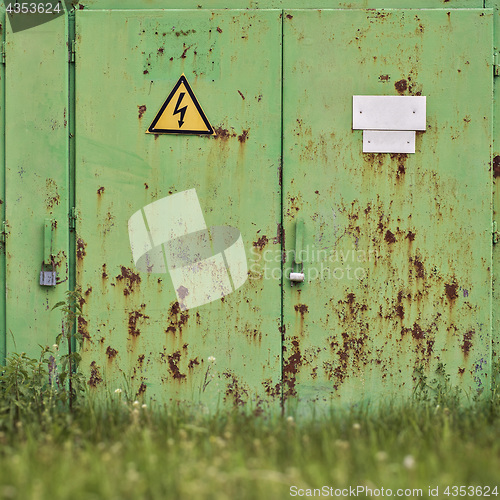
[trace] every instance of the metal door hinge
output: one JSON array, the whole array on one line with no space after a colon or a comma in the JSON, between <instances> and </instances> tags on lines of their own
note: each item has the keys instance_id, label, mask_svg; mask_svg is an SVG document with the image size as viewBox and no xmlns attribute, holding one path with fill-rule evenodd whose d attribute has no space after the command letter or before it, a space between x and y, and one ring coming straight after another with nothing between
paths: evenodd
<instances>
[{"instance_id":1,"label":"metal door hinge","mask_svg":"<svg viewBox=\"0 0 500 500\"><path fill-rule=\"evenodd\" d=\"M70 62L74 63L75 61L75 56L76 44L75 40L72 40L71 43L70 58Z\"/></svg>"},{"instance_id":2,"label":"metal door hinge","mask_svg":"<svg viewBox=\"0 0 500 500\"><path fill-rule=\"evenodd\" d=\"M75 207L72 207L68 215L69 230L72 231L73 231L76 229L76 225L77 215Z\"/></svg>"},{"instance_id":3,"label":"metal door hinge","mask_svg":"<svg viewBox=\"0 0 500 500\"><path fill-rule=\"evenodd\" d=\"M497 244L500 240L500 234L497 229L497 222L495 221L493 221L492 234L492 238L493 244Z\"/></svg>"},{"instance_id":4,"label":"metal door hinge","mask_svg":"<svg viewBox=\"0 0 500 500\"><path fill-rule=\"evenodd\" d=\"M5 243L8 235L9 233L9 228L8 223L5 221L3 221L1 225L0 238L0 243Z\"/></svg>"},{"instance_id":5,"label":"metal door hinge","mask_svg":"<svg viewBox=\"0 0 500 500\"><path fill-rule=\"evenodd\" d=\"M0 62L3 64L5 64L6 60L6 44L4 40L1 44L0 58Z\"/></svg>"}]
</instances>

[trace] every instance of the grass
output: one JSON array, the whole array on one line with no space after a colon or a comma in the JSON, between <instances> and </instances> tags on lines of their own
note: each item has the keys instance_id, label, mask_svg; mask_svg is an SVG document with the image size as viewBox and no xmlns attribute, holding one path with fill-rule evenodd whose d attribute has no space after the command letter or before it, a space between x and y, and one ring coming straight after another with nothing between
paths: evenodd
<instances>
[{"instance_id":1,"label":"grass","mask_svg":"<svg viewBox=\"0 0 500 500\"><path fill-rule=\"evenodd\" d=\"M500 399L494 394L492 400L465 407L452 400L450 408L430 402L410 403L404 407L380 409L371 413L358 411L314 421L262 415L253 417L235 411L209 416L175 407L154 410L113 396L106 408L97 408L87 400L71 414L65 411L47 412L35 419L21 415L17 422L5 420L0 432L0 499L40 499L105 500L148 499L289 499L292 485L302 489L329 487L338 488L363 487L391 489L395 498L397 489L423 488L422 498L428 498L428 486L439 487L439 498L451 498L442 494L446 486L500 486ZM371 498L360 493L359 498Z\"/></svg>"}]
</instances>

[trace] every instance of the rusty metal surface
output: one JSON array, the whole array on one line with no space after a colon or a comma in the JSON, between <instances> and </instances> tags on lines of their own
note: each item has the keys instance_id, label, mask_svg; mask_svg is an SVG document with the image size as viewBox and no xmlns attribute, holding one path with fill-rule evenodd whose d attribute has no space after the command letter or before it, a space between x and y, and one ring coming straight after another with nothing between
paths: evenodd
<instances>
[{"instance_id":1,"label":"rusty metal surface","mask_svg":"<svg viewBox=\"0 0 500 500\"><path fill-rule=\"evenodd\" d=\"M289 11L284 17L284 224L287 251L292 249L297 216L305 221L305 283L295 287L285 286L284 316L286 330L283 357L284 389L288 407L311 408L310 402L345 403L379 399L387 395L410 395L420 372L431 377L440 362L454 385L460 385L471 396L488 388L491 365L491 192L490 147L492 139L492 12L487 10L451 11ZM427 95L427 132L417 133L416 154L362 154L361 131L352 131L352 95ZM292 261L287 252L287 269Z\"/></svg>"},{"instance_id":2,"label":"rusty metal surface","mask_svg":"<svg viewBox=\"0 0 500 500\"><path fill-rule=\"evenodd\" d=\"M148 0L147 5L137 0L83 0L79 2L73 2L78 10L93 9L404 9L445 8L449 9L458 8L483 8L483 0L349 0L345 1L339 0L268 0L264 1L258 0L210 0L210 2L200 4L199 0L154 0Z\"/></svg>"},{"instance_id":3,"label":"rusty metal surface","mask_svg":"<svg viewBox=\"0 0 500 500\"><path fill-rule=\"evenodd\" d=\"M499 208L500 206L500 190L498 186L500 174L500 143L498 136L500 129L500 100L498 96L500 81L500 77L494 77L494 96L493 105L494 127L494 135L492 147L491 169L493 180L493 219L500 223L500 217ZM492 313L493 329L492 327L493 353L493 361L500 364L500 291L498 290L500 261L500 248L498 242L493 248L493 290ZM494 52L497 53L497 65L498 63L498 54L500 46L499 33L500 35L500 3L496 0L486 0L486 7L494 9Z\"/></svg>"},{"instance_id":4,"label":"rusty metal surface","mask_svg":"<svg viewBox=\"0 0 500 500\"><path fill-rule=\"evenodd\" d=\"M244 405L258 411L265 406L279 403L279 397L269 398L265 388L279 383L281 344L280 331L281 291L279 282L253 276L238 290L217 301L188 310L182 310L168 274L140 272L133 265L127 229L127 218L153 201L189 189L195 188L208 226L229 225L241 231L248 260L268 248L281 248L276 236L280 215L280 190L278 174L281 146L281 11L112 12L79 10L76 14L76 164L78 223L77 246L77 280L84 292L84 316L78 326L86 338L82 361L89 385L98 389L124 389L124 376L130 381L129 394L162 402L171 399L203 403L210 407ZM156 113L183 72L216 132L215 136L161 136L145 133Z\"/></svg>"},{"instance_id":5,"label":"rusty metal surface","mask_svg":"<svg viewBox=\"0 0 500 500\"><path fill-rule=\"evenodd\" d=\"M68 65L67 38L67 19L63 16L46 24L13 34L8 23L6 33L5 95L5 119L8 124L5 130L5 212L9 233L6 243L6 324L8 352L25 352L35 355L39 354L39 345L52 345L61 329L61 314L49 312L56 302L64 299L68 284ZM44 253L44 226L46 218L54 220L53 245L58 285L54 287L41 287L38 282Z\"/></svg>"}]
</instances>

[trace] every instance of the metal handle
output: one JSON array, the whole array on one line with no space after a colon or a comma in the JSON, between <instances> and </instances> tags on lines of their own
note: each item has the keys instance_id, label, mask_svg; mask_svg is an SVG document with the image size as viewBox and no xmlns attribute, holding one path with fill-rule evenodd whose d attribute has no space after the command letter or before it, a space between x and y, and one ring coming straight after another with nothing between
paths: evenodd
<instances>
[{"instance_id":1,"label":"metal handle","mask_svg":"<svg viewBox=\"0 0 500 500\"><path fill-rule=\"evenodd\" d=\"M297 264L299 267L299 272L292 271L289 277L292 287L296 283L304 282L305 276L303 266L302 252L303 248L304 228L304 223L302 219L298 219L296 225L295 245L294 260L294 268Z\"/></svg>"},{"instance_id":2,"label":"metal handle","mask_svg":"<svg viewBox=\"0 0 500 500\"><path fill-rule=\"evenodd\" d=\"M53 261L53 249L52 251L53 245L53 219L45 219L44 238L43 263L47 265L51 265Z\"/></svg>"}]
</instances>

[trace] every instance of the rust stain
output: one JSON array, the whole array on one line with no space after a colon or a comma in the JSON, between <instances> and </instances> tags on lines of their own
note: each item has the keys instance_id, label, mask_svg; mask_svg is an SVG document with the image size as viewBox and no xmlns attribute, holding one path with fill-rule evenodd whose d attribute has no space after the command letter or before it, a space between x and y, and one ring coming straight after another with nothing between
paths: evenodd
<instances>
[{"instance_id":1,"label":"rust stain","mask_svg":"<svg viewBox=\"0 0 500 500\"><path fill-rule=\"evenodd\" d=\"M187 51L192 47L190 46L186 46L186 44L183 44L183 48L184 48L183 52L180 57L181 58L186 58L186 55Z\"/></svg>"},{"instance_id":2,"label":"rust stain","mask_svg":"<svg viewBox=\"0 0 500 500\"><path fill-rule=\"evenodd\" d=\"M102 187L98 188L97 193L98 195L102 195L102 194L105 190L105 188L101 186Z\"/></svg>"},{"instance_id":3,"label":"rust stain","mask_svg":"<svg viewBox=\"0 0 500 500\"><path fill-rule=\"evenodd\" d=\"M395 308L395 312L397 316L401 319L405 318L404 317L404 307L400 304L398 304Z\"/></svg>"},{"instance_id":4,"label":"rust stain","mask_svg":"<svg viewBox=\"0 0 500 500\"><path fill-rule=\"evenodd\" d=\"M407 234L406 238L411 242L413 242L415 238L415 233L414 233L411 231L410 230Z\"/></svg>"},{"instance_id":5,"label":"rust stain","mask_svg":"<svg viewBox=\"0 0 500 500\"><path fill-rule=\"evenodd\" d=\"M229 132L229 130L221 127L219 127L214 129L215 135L215 139L221 139L222 141L226 141L230 138L232 137L236 137L238 135L234 132Z\"/></svg>"},{"instance_id":6,"label":"rust stain","mask_svg":"<svg viewBox=\"0 0 500 500\"><path fill-rule=\"evenodd\" d=\"M141 384L136 395L136 397L138 397L142 395L146 392L147 387L145 383L141 381Z\"/></svg>"},{"instance_id":7,"label":"rust stain","mask_svg":"<svg viewBox=\"0 0 500 500\"><path fill-rule=\"evenodd\" d=\"M78 238L77 241L77 258L78 260L82 260L86 255L86 251L85 249L87 245L82 238Z\"/></svg>"},{"instance_id":8,"label":"rust stain","mask_svg":"<svg viewBox=\"0 0 500 500\"><path fill-rule=\"evenodd\" d=\"M294 306L295 311L300 313L303 318L304 314L309 312L308 307L306 304L298 304Z\"/></svg>"},{"instance_id":9,"label":"rust stain","mask_svg":"<svg viewBox=\"0 0 500 500\"><path fill-rule=\"evenodd\" d=\"M499 176L500 176L500 155L498 155L493 158L493 177L496 178Z\"/></svg>"},{"instance_id":10,"label":"rust stain","mask_svg":"<svg viewBox=\"0 0 500 500\"><path fill-rule=\"evenodd\" d=\"M171 304L169 311L169 317L170 325L165 329L166 333L170 333L175 334L178 330L182 335L182 328L186 325L189 318L188 312L182 312L178 301L176 301Z\"/></svg>"},{"instance_id":11,"label":"rust stain","mask_svg":"<svg viewBox=\"0 0 500 500\"><path fill-rule=\"evenodd\" d=\"M217 27L217 31L218 33L222 33L224 31L219 27Z\"/></svg>"},{"instance_id":12,"label":"rust stain","mask_svg":"<svg viewBox=\"0 0 500 500\"><path fill-rule=\"evenodd\" d=\"M170 355L167 355L168 363L169 367L169 371L173 378L178 380L182 380L186 378L186 375L181 373L178 366L181 356L179 349Z\"/></svg>"},{"instance_id":13,"label":"rust stain","mask_svg":"<svg viewBox=\"0 0 500 500\"><path fill-rule=\"evenodd\" d=\"M226 398L232 397L234 407L235 406L241 406L245 405L245 401L243 398L244 395L248 399L248 392L233 374L228 372L223 373L223 375L226 379L230 379L227 385L225 394Z\"/></svg>"},{"instance_id":14,"label":"rust stain","mask_svg":"<svg viewBox=\"0 0 500 500\"><path fill-rule=\"evenodd\" d=\"M385 240L388 244L392 244L396 242L396 239L394 234L389 230L387 230L384 238Z\"/></svg>"},{"instance_id":15,"label":"rust stain","mask_svg":"<svg viewBox=\"0 0 500 500\"><path fill-rule=\"evenodd\" d=\"M239 89L238 92L242 99L245 100L245 97Z\"/></svg>"},{"instance_id":16,"label":"rust stain","mask_svg":"<svg viewBox=\"0 0 500 500\"><path fill-rule=\"evenodd\" d=\"M103 264L102 267L102 278L103 280L108 278L108 275L106 271L106 264Z\"/></svg>"},{"instance_id":17,"label":"rust stain","mask_svg":"<svg viewBox=\"0 0 500 500\"><path fill-rule=\"evenodd\" d=\"M418 257L410 258L409 261L415 266L417 278L424 279L425 277L424 265L423 264L419 259Z\"/></svg>"},{"instance_id":18,"label":"rust stain","mask_svg":"<svg viewBox=\"0 0 500 500\"><path fill-rule=\"evenodd\" d=\"M123 293L126 296L133 292L135 286L140 284L141 280L139 274L134 273L131 269L124 267L126 266L121 266L121 273L116 277L116 281L119 282L125 281L125 285Z\"/></svg>"},{"instance_id":19,"label":"rust stain","mask_svg":"<svg viewBox=\"0 0 500 500\"><path fill-rule=\"evenodd\" d=\"M454 282L450 284L445 284L445 293L448 298L451 302L458 298L458 283Z\"/></svg>"},{"instance_id":20,"label":"rust stain","mask_svg":"<svg viewBox=\"0 0 500 500\"><path fill-rule=\"evenodd\" d=\"M146 105L138 105L138 118L141 119L146 111L147 110Z\"/></svg>"},{"instance_id":21,"label":"rust stain","mask_svg":"<svg viewBox=\"0 0 500 500\"><path fill-rule=\"evenodd\" d=\"M92 361L90 365L90 377L87 383L91 387L97 387L98 384L103 382L103 380L100 374L99 368L97 365L95 361Z\"/></svg>"},{"instance_id":22,"label":"rust stain","mask_svg":"<svg viewBox=\"0 0 500 500\"><path fill-rule=\"evenodd\" d=\"M107 355L109 360L113 360L116 356L118 353L118 351L110 346L108 346L106 350L106 355Z\"/></svg>"},{"instance_id":23,"label":"rust stain","mask_svg":"<svg viewBox=\"0 0 500 500\"><path fill-rule=\"evenodd\" d=\"M298 338L294 337L291 343L292 345L292 353L284 363L283 368L283 382L286 388L283 393L284 398L296 396L297 394L295 386L296 384L296 376L302 364L303 360L300 349L300 344Z\"/></svg>"},{"instance_id":24,"label":"rust stain","mask_svg":"<svg viewBox=\"0 0 500 500\"><path fill-rule=\"evenodd\" d=\"M288 19L292 19L293 17L293 15L289 14L287 14L286 17Z\"/></svg>"},{"instance_id":25,"label":"rust stain","mask_svg":"<svg viewBox=\"0 0 500 500\"><path fill-rule=\"evenodd\" d=\"M196 366L200 364L200 363L197 356L196 358L190 360L188 364L188 369L192 369Z\"/></svg>"},{"instance_id":26,"label":"rust stain","mask_svg":"<svg viewBox=\"0 0 500 500\"><path fill-rule=\"evenodd\" d=\"M244 143L245 143L248 137L249 131L249 129L245 130L243 130L241 135L238 136L238 141L243 144Z\"/></svg>"},{"instance_id":27,"label":"rust stain","mask_svg":"<svg viewBox=\"0 0 500 500\"><path fill-rule=\"evenodd\" d=\"M138 356L138 362L139 368L143 368L142 367L145 357L145 355L143 354Z\"/></svg>"},{"instance_id":28,"label":"rust stain","mask_svg":"<svg viewBox=\"0 0 500 500\"><path fill-rule=\"evenodd\" d=\"M129 333L132 337L136 337L140 335L140 330L137 326L137 323L139 319L149 319L149 316L144 315L144 314L139 311L133 311L129 313L128 325L128 329Z\"/></svg>"},{"instance_id":29,"label":"rust stain","mask_svg":"<svg viewBox=\"0 0 500 500\"><path fill-rule=\"evenodd\" d=\"M77 325L78 333L85 339L90 340L90 336L88 332L88 323L83 317L79 315L77 321Z\"/></svg>"},{"instance_id":30,"label":"rust stain","mask_svg":"<svg viewBox=\"0 0 500 500\"><path fill-rule=\"evenodd\" d=\"M51 211L55 206L59 205L60 200L60 196L58 192L58 188L56 183L52 178L46 179L46 184L47 196L45 201L46 203L47 210Z\"/></svg>"},{"instance_id":31,"label":"rust stain","mask_svg":"<svg viewBox=\"0 0 500 500\"><path fill-rule=\"evenodd\" d=\"M269 240L268 239L266 235L263 235L256 241L252 243L254 247L259 248L257 249L262 250L267 244Z\"/></svg>"},{"instance_id":32,"label":"rust stain","mask_svg":"<svg viewBox=\"0 0 500 500\"><path fill-rule=\"evenodd\" d=\"M475 331L474 330L470 330L463 335L463 343L461 347L462 350L465 357L467 357L473 345L472 343L472 339L475 333Z\"/></svg>"},{"instance_id":33,"label":"rust stain","mask_svg":"<svg viewBox=\"0 0 500 500\"><path fill-rule=\"evenodd\" d=\"M379 76L379 80L383 82L387 82L390 81L390 75L386 74L387 75L381 75Z\"/></svg>"},{"instance_id":34,"label":"rust stain","mask_svg":"<svg viewBox=\"0 0 500 500\"><path fill-rule=\"evenodd\" d=\"M281 395L281 384L279 383L273 386L273 383L271 379L266 379L262 384L264 387L266 394L273 398L280 397Z\"/></svg>"},{"instance_id":35,"label":"rust stain","mask_svg":"<svg viewBox=\"0 0 500 500\"><path fill-rule=\"evenodd\" d=\"M277 223L277 234L275 238L273 238L273 244L281 244L283 241L284 243L284 231L282 226L281 223Z\"/></svg>"},{"instance_id":36,"label":"rust stain","mask_svg":"<svg viewBox=\"0 0 500 500\"><path fill-rule=\"evenodd\" d=\"M401 330L401 335L403 338L406 334L410 333L415 340L422 340L426 338L426 332L415 322L412 328L407 328L403 327Z\"/></svg>"},{"instance_id":37,"label":"rust stain","mask_svg":"<svg viewBox=\"0 0 500 500\"><path fill-rule=\"evenodd\" d=\"M396 90L399 94L403 94L408 88L408 84L406 79L401 79L394 84Z\"/></svg>"}]
</instances>

